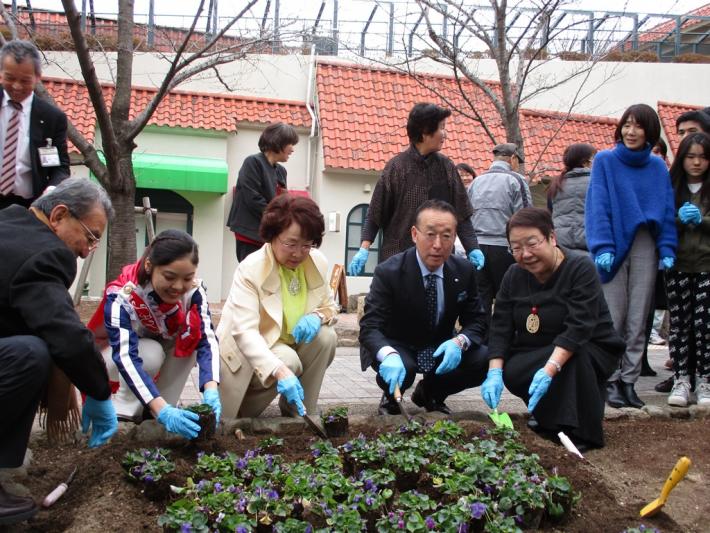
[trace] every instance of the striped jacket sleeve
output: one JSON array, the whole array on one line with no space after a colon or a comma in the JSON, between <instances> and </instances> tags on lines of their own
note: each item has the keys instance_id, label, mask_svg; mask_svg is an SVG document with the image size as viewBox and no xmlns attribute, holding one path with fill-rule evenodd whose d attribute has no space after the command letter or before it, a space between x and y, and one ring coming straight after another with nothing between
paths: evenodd
<instances>
[{"instance_id":1,"label":"striped jacket sleeve","mask_svg":"<svg viewBox=\"0 0 710 533\"><path fill-rule=\"evenodd\" d=\"M193 294L191 299L190 306L196 305L201 319L201 337L197 347L197 363L199 367L199 390L203 392L205 383L212 381L219 382L219 377L220 363L218 342L214 330L207 300L206 291L204 286L201 282L199 287Z\"/></svg>"},{"instance_id":2,"label":"striped jacket sleeve","mask_svg":"<svg viewBox=\"0 0 710 533\"><path fill-rule=\"evenodd\" d=\"M130 316L120 303L118 293L107 295L104 310L104 323L110 345L112 349L112 358L121 376L138 399L145 405L160 395L158 390L152 378L144 371L138 348L138 342L139 338L132 326Z\"/></svg>"}]
</instances>

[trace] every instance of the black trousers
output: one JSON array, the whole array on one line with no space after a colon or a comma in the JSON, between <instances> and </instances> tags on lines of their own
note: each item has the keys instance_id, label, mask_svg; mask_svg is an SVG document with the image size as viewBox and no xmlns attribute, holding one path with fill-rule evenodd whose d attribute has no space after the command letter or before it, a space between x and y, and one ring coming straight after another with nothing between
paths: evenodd
<instances>
[{"instance_id":1,"label":"black trousers","mask_svg":"<svg viewBox=\"0 0 710 533\"><path fill-rule=\"evenodd\" d=\"M435 374L436 367L440 364L443 356L436 358L437 364L431 371L423 374L423 385L425 394L432 399L443 402L450 395L455 394L469 388L480 386L485 379L488 368L488 351L487 346L471 347L462 354L461 362L458 367L450 372L439 375ZM417 353L410 348L399 345L393 345L400 355L406 371L406 375L403 384L400 388L402 393L413 385L417 372ZM384 392L389 393L389 386L378 373L375 381ZM380 364L376 359L371 367L377 372Z\"/></svg>"},{"instance_id":2,"label":"black trousers","mask_svg":"<svg viewBox=\"0 0 710 533\"><path fill-rule=\"evenodd\" d=\"M477 272L477 280L481 302L487 315L488 322L490 322L492 303L502 283L503 278L508 269L515 261L513 257L508 250L507 246L488 245L482 244L480 248L485 257L485 265L483 269Z\"/></svg>"},{"instance_id":3,"label":"black trousers","mask_svg":"<svg viewBox=\"0 0 710 533\"><path fill-rule=\"evenodd\" d=\"M13 336L0 339L0 403L3 407L3 413L0 417L0 468L14 468L22 465L35 415L49 378L51 363L51 357L44 341L35 336Z\"/></svg>"},{"instance_id":4,"label":"black trousers","mask_svg":"<svg viewBox=\"0 0 710 533\"><path fill-rule=\"evenodd\" d=\"M260 249L264 245L256 245L244 242L245 241L236 240L236 254L237 258L240 263L249 255L254 252Z\"/></svg>"}]
</instances>

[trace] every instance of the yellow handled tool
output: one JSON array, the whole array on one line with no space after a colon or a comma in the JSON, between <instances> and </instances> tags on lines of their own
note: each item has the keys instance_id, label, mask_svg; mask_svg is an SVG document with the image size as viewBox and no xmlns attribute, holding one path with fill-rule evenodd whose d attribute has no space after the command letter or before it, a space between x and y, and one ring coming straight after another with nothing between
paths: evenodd
<instances>
[{"instance_id":1,"label":"yellow handled tool","mask_svg":"<svg viewBox=\"0 0 710 533\"><path fill-rule=\"evenodd\" d=\"M408 421L412 421L413 417L409 413L407 409L403 405L402 399L402 394L399 388L399 384L395 385L395 390L394 397L398 404L402 413Z\"/></svg>"},{"instance_id":2,"label":"yellow handled tool","mask_svg":"<svg viewBox=\"0 0 710 533\"><path fill-rule=\"evenodd\" d=\"M678 460L673 470L664 484L659 497L641 509L640 514L641 517L647 517L655 514L664 506L671 491L686 475L691 464L690 459L684 456Z\"/></svg>"}]
</instances>

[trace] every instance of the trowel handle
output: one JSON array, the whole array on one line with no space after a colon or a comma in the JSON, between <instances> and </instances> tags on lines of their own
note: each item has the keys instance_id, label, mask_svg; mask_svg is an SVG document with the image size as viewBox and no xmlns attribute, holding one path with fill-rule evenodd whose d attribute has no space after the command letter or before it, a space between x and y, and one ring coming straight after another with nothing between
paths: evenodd
<instances>
[{"instance_id":1,"label":"trowel handle","mask_svg":"<svg viewBox=\"0 0 710 533\"><path fill-rule=\"evenodd\" d=\"M402 400L402 395L398 384L395 385L394 397L397 402L401 402Z\"/></svg>"},{"instance_id":2,"label":"trowel handle","mask_svg":"<svg viewBox=\"0 0 710 533\"><path fill-rule=\"evenodd\" d=\"M52 492L47 495L43 501L43 507L49 507L55 503L68 489L68 485L65 483L60 483Z\"/></svg>"},{"instance_id":3,"label":"trowel handle","mask_svg":"<svg viewBox=\"0 0 710 533\"><path fill-rule=\"evenodd\" d=\"M664 502L673 488L685 477L691 464L691 460L683 455L677 462L673 470L664 484L659 499Z\"/></svg>"}]
</instances>

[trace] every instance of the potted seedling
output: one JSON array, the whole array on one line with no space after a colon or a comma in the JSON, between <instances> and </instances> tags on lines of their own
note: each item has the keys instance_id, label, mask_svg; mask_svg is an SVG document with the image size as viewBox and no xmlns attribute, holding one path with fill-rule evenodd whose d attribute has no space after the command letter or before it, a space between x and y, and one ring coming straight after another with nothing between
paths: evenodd
<instances>
[{"instance_id":1,"label":"potted seedling","mask_svg":"<svg viewBox=\"0 0 710 533\"><path fill-rule=\"evenodd\" d=\"M210 405L203 403L199 404L193 404L186 407L186 409L199 415L198 423L201 429L194 441L205 441L209 439L213 439L215 435L216 423L215 415Z\"/></svg>"},{"instance_id":2,"label":"potted seedling","mask_svg":"<svg viewBox=\"0 0 710 533\"><path fill-rule=\"evenodd\" d=\"M175 463L169 459L169 450L160 448L134 450L126 453L123 459L122 464L130 480L141 486L144 493L149 499L159 501L165 499L169 494L170 483L177 481L168 477L175 469Z\"/></svg>"},{"instance_id":3,"label":"potted seedling","mask_svg":"<svg viewBox=\"0 0 710 533\"><path fill-rule=\"evenodd\" d=\"M325 431L329 438L346 436L348 433L348 408L345 406L340 406L329 409L322 414L321 418Z\"/></svg>"}]
</instances>

